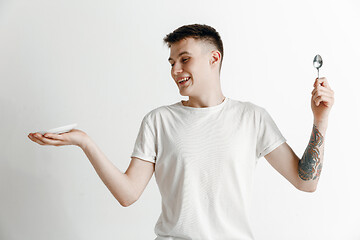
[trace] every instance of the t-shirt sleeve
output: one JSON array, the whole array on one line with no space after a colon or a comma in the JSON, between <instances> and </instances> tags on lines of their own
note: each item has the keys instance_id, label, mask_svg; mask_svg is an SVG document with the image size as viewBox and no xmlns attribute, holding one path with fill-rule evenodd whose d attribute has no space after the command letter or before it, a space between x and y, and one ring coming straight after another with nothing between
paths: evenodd
<instances>
[{"instance_id":1,"label":"t-shirt sleeve","mask_svg":"<svg viewBox=\"0 0 360 240\"><path fill-rule=\"evenodd\" d=\"M257 157L260 158L266 155L275 149L283 143L287 141L282 134L272 118L268 112L263 108L261 108L259 120L257 141L256 152Z\"/></svg>"},{"instance_id":2,"label":"t-shirt sleeve","mask_svg":"<svg viewBox=\"0 0 360 240\"><path fill-rule=\"evenodd\" d=\"M156 146L155 133L154 129L151 124L150 125L148 121L147 114L143 119L141 123L139 131L136 139L131 157L136 157L141 159L147 161L154 163L156 162Z\"/></svg>"}]
</instances>

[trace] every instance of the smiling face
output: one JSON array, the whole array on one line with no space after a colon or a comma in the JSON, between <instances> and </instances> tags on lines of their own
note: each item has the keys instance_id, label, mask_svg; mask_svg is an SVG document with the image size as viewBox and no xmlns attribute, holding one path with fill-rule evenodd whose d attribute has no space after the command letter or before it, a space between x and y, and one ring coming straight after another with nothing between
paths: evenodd
<instances>
[{"instance_id":1,"label":"smiling face","mask_svg":"<svg viewBox=\"0 0 360 240\"><path fill-rule=\"evenodd\" d=\"M169 61L171 65L171 75L178 87L181 95L186 96L199 96L218 87L219 83L219 73L218 66L220 62L220 53L212 46L194 38L186 38L176 43L172 44ZM188 81L181 83L178 82L187 77L191 77Z\"/></svg>"}]
</instances>

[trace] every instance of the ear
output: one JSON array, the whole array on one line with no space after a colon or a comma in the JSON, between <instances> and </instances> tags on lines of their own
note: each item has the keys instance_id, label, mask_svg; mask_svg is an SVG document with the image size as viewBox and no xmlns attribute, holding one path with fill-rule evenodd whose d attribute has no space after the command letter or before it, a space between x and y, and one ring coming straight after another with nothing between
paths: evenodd
<instances>
[{"instance_id":1,"label":"ear","mask_svg":"<svg viewBox=\"0 0 360 240\"><path fill-rule=\"evenodd\" d=\"M211 57L210 64L212 65L220 63L221 57L221 53L217 50L213 50L211 53Z\"/></svg>"}]
</instances>

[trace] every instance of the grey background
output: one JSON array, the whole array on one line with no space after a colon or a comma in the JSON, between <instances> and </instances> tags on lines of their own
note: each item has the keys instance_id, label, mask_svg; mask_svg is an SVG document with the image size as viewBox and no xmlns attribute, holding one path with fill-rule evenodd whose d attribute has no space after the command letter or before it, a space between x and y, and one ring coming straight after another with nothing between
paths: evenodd
<instances>
[{"instance_id":1,"label":"grey background","mask_svg":"<svg viewBox=\"0 0 360 240\"><path fill-rule=\"evenodd\" d=\"M322 173L316 193L308 193L297 190L262 158L257 167L251 221L256 239L293 239L359 239L359 159L357 155L359 128L359 80L358 73L360 54L358 43L360 39L357 29L359 6L357 1L220 1L118 1L80 1L2 0L0 4L0 194L0 239L12 240L29 239L155 239L154 227L161 210L161 198L153 176L140 199L128 208L122 207L106 188L81 149L74 146L55 147L38 145L27 138L28 133L78 123L78 128L88 133L110 160L123 172L127 169L134 144L143 116L154 108L174 103L187 98L180 95L170 74L169 49L161 42L164 36L182 25L196 23L207 24L219 31L224 43L224 58L221 80L223 95L243 101L250 101L267 109L297 155L302 156L310 138L313 120L310 104L312 90L317 73L311 64L315 55L320 54L325 60L319 76L326 77L335 93L335 103L331 111L325 143L325 157Z\"/></svg>"}]
</instances>

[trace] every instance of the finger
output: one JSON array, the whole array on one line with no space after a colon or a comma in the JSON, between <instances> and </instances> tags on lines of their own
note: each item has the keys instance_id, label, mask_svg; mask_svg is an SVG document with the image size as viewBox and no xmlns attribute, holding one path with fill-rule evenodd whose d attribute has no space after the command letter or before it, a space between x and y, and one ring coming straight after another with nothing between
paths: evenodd
<instances>
[{"instance_id":1,"label":"finger","mask_svg":"<svg viewBox=\"0 0 360 240\"><path fill-rule=\"evenodd\" d=\"M325 88L331 89L329 84L326 78L324 77L320 78L317 78L314 84L314 88L316 86L320 86L327 87Z\"/></svg>"},{"instance_id":2,"label":"finger","mask_svg":"<svg viewBox=\"0 0 360 240\"><path fill-rule=\"evenodd\" d=\"M322 103L326 106L329 106L329 101L325 101L325 97L317 97L319 98L314 101L314 102L316 106L320 106L321 102Z\"/></svg>"},{"instance_id":3,"label":"finger","mask_svg":"<svg viewBox=\"0 0 360 240\"><path fill-rule=\"evenodd\" d=\"M29 138L33 141L41 145L45 145L45 143L39 139L37 135L33 134L29 134Z\"/></svg>"},{"instance_id":4,"label":"finger","mask_svg":"<svg viewBox=\"0 0 360 240\"><path fill-rule=\"evenodd\" d=\"M313 96L312 97L312 98L314 101L318 98L324 96L329 98L333 98L333 95L329 94L331 93L325 92L315 92Z\"/></svg>"},{"instance_id":5,"label":"finger","mask_svg":"<svg viewBox=\"0 0 360 240\"><path fill-rule=\"evenodd\" d=\"M61 140L63 139L63 136L58 134L48 133L46 133L45 135L44 133L44 137L52 139Z\"/></svg>"},{"instance_id":6,"label":"finger","mask_svg":"<svg viewBox=\"0 0 360 240\"><path fill-rule=\"evenodd\" d=\"M58 146L59 145L61 145L61 141L60 140L56 140L52 139L42 136L38 138L42 139L40 140L42 141L46 144Z\"/></svg>"},{"instance_id":7,"label":"finger","mask_svg":"<svg viewBox=\"0 0 360 240\"><path fill-rule=\"evenodd\" d=\"M333 98L326 96L323 95L318 97L314 100L316 106L319 106L321 102L325 104L327 106L329 106L333 104Z\"/></svg>"},{"instance_id":8,"label":"finger","mask_svg":"<svg viewBox=\"0 0 360 240\"><path fill-rule=\"evenodd\" d=\"M330 88L325 87L320 85L318 85L313 88L315 89L313 89L311 94L312 94L317 90L321 90L329 92L333 94L334 94L334 91Z\"/></svg>"},{"instance_id":9,"label":"finger","mask_svg":"<svg viewBox=\"0 0 360 240\"><path fill-rule=\"evenodd\" d=\"M316 97L321 95L322 94L326 95L330 97L333 97L334 95L334 91L331 90L323 87L319 88L314 89L312 93L313 97Z\"/></svg>"},{"instance_id":10,"label":"finger","mask_svg":"<svg viewBox=\"0 0 360 240\"><path fill-rule=\"evenodd\" d=\"M319 84L322 82L320 81L324 79L324 77L322 78L316 78L314 84L313 85L314 87L322 84Z\"/></svg>"}]
</instances>

